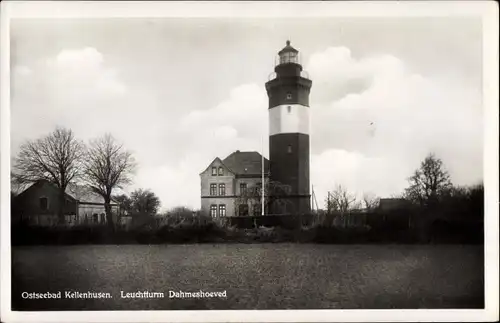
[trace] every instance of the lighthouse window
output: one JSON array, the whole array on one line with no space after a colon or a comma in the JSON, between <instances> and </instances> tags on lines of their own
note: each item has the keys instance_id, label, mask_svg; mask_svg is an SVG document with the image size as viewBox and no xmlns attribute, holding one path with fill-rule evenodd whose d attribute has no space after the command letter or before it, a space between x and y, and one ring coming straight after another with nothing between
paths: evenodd
<instances>
[{"instance_id":1,"label":"lighthouse window","mask_svg":"<svg viewBox=\"0 0 500 323\"><path fill-rule=\"evenodd\" d=\"M289 144L287 149L288 153L292 153L292 146L290 145Z\"/></svg>"},{"instance_id":2,"label":"lighthouse window","mask_svg":"<svg viewBox=\"0 0 500 323\"><path fill-rule=\"evenodd\" d=\"M288 113L291 113L291 106L288 106L287 109Z\"/></svg>"},{"instance_id":3,"label":"lighthouse window","mask_svg":"<svg viewBox=\"0 0 500 323\"><path fill-rule=\"evenodd\" d=\"M287 93L286 97L288 100L292 99L292 94L291 93Z\"/></svg>"}]
</instances>

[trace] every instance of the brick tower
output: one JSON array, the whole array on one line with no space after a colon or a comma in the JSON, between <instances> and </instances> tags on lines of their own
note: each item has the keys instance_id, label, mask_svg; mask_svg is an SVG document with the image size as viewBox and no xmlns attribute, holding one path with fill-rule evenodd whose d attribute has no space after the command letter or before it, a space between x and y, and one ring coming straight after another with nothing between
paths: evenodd
<instances>
[{"instance_id":1,"label":"brick tower","mask_svg":"<svg viewBox=\"0 0 500 323\"><path fill-rule=\"evenodd\" d=\"M279 197L281 201L271 206L270 214L301 214L310 213L311 209L310 194L310 141L309 137L310 119L309 95L312 84L311 80L307 78L299 60L299 52L289 44L288 40L285 47L279 51L272 79L266 83L266 88L269 99L269 139L270 161L270 180L288 188L288 192Z\"/></svg>"}]
</instances>

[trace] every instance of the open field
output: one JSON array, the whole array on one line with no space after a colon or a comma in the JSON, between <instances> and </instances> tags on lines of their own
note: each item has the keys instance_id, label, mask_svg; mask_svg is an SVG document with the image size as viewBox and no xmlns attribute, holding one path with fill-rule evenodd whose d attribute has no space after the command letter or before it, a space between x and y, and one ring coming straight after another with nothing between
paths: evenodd
<instances>
[{"instance_id":1,"label":"open field","mask_svg":"<svg viewBox=\"0 0 500 323\"><path fill-rule=\"evenodd\" d=\"M325 309L329 308L362 309L397 308L482 308L484 304L483 246L435 245L323 245L301 244L203 244L199 245L90 245L76 246L14 247L12 274L13 310L117 310L270 309ZM21 292L63 292L70 291L110 292L113 299L66 299L38 300L22 299ZM187 292L206 291L227 291L227 298L205 299L175 299L167 297L170 290ZM137 299L121 298L119 294L145 290L165 293L165 298Z\"/></svg>"}]
</instances>

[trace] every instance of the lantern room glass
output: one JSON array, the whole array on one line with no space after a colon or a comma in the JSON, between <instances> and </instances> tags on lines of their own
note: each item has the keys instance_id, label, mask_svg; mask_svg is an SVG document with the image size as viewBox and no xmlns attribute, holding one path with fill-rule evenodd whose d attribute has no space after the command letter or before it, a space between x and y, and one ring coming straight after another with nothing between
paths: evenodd
<instances>
[{"instance_id":1,"label":"lantern room glass","mask_svg":"<svg viewBox=\"0 0 500 323\"><path fill-rule=\"evenodd\" d=\"M298 63L298 53L294 52L285 52L280 55L280 64L293 63L299 64Z\"/></svg>"}]
</instances>

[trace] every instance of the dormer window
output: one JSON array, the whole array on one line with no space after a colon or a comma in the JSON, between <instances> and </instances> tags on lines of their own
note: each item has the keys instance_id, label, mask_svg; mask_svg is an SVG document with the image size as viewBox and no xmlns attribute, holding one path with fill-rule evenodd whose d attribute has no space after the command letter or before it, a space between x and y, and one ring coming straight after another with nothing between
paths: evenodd
<instances>
[{"instance_id":1,"label":"dormer window","mask_svg":"<svg viewBox=\"0 0 500 323\"><path fill-rule=\"evenodd\" d=\"M223 167L219 167L218 170L218 174L219 176L223 176L224 175L224 171Z\"/></svg>"},{"instance_id":2,"label":"dormer window","mask_svg":"<svg viewBox=\"0 0 500 323\"><path fill-rule=\"evenodd\" d=\"M217 167L212 167L212 176L217 176Z\"/></svg>"}]
</instances>

